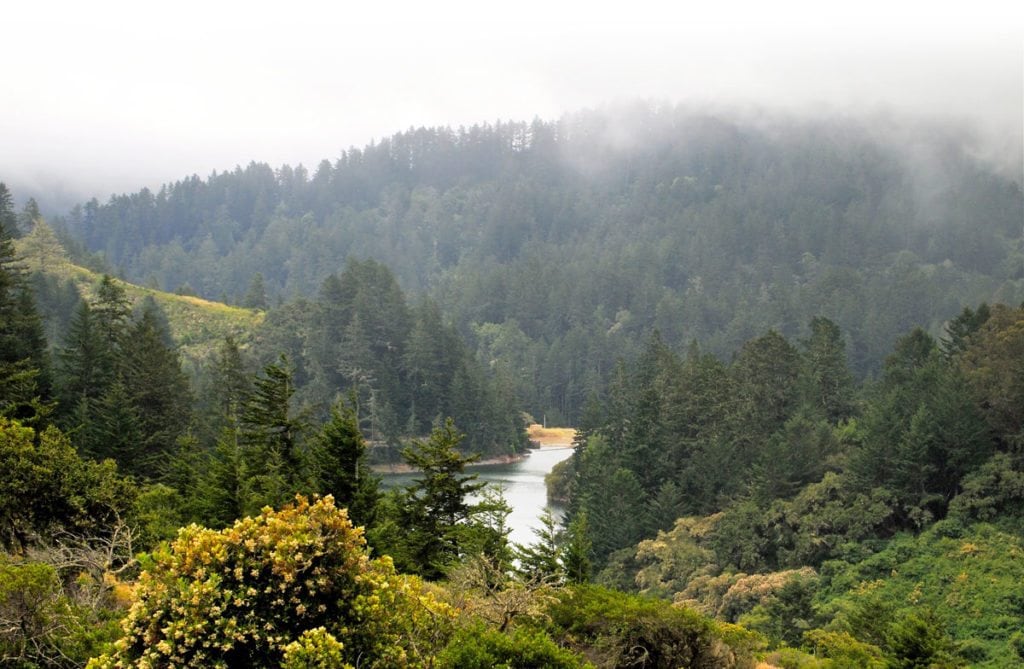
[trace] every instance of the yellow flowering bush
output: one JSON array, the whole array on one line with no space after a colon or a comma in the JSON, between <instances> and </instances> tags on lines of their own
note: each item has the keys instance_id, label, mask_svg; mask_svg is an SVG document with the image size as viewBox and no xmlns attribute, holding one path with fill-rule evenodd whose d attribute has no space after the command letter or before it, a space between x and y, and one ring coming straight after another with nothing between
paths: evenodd
<instances>
[{"instance_id":1,"label":"yellow flowering bush","mask_svg":"<svg viewBox=\"0 0 1024 669\"><path fill-rule=\"evenodd\" d=\"M299 639L288 644L284 649L282 669L353 669L351 664L344 662L343 655L343 644L339 643L323 626L303 633Z\"/></svg>"},{"instance_id":2,"label":"yellow flowering bush","mask_svg":"<svg viewBox=\"0 0 1024 669\"><path fill-rule=\"evenodd\" d=\"M278 512L266 507L259 516L239 520L231 527L217 532L194 525L183 529L169 548L153 555L153 565L143 572L121 637L113 653L91 661L90 668L201 666L220 667L281 667L287 650L293 664L301 656L306 666L423 667L448 638L452 616L450 609L432 596L418 579L397 574L389 558L370 560L361 528L353 527L345 510L337 509L329 496L310 503L303 497ZM327 654L319 665L313 656L318 648Z\"/></svg>"}]
</instances>

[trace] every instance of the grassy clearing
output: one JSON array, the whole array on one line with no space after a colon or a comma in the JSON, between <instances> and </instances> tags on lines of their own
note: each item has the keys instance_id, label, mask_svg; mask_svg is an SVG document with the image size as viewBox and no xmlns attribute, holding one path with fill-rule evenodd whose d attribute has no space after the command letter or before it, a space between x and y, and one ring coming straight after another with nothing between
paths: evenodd
<instances>
[{"instance_id":1,"label":"grassy clearing","mask_svg":"<svg viewBox=\"0 0 1024 669\"><path fill-rule=\"evenodd\" d=\"M571 445L575 436L576 428L546 428L539 424L534 423L527 428L529 439L538 442L543 446L567 445Z\"/></svg>"},{"instance_id":2,"label":"grassy clearing","mask_svg":"<svg viewBox=\"0 0 1024 669\"><path fill-rule=\"evenodd\" d=\"M122 281L116 280L125 290L134 307L148 296L152 297L165 313L169 322L171 334L185 360L195 361L203 359L218 347L225 337L231 336L243 347L250 341L255 330L265 317L262 311L241 308L192 296L184 296L146 288ZM36 235L18 240L18 251L30 271L37 271L73 282L83 299L91 300L103 276L70 262L59 245L52 241L39 242Z\"/></svg>"}]
</instances>

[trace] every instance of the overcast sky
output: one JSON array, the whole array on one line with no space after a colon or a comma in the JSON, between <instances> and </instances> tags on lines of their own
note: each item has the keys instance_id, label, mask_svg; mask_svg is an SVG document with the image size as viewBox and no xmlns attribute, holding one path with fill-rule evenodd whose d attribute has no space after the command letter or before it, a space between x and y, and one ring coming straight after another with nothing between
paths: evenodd
<instances>
[{"instance_id":1,"label":"overcast sky","mask_svg":"<svg viewBox=\"0 0 1024 669\"><path fill-rule=\"evenodd\" d=\"M3 75L0 93L0 179L15 187L53 187L59 182L77 194L105 196L257 161L315 166L319 160L412 126L470 124L483 121L553 119L568 111L639 97L669 102L734 103L803 110L904 111L982 123L992 146L1020 152L1024 58L1024 21L1014 2L850 2L620 1L406 2L336 0L332 2L104 1L24 0L6 5L0 35Z\"/></svg>"}]
</instances>

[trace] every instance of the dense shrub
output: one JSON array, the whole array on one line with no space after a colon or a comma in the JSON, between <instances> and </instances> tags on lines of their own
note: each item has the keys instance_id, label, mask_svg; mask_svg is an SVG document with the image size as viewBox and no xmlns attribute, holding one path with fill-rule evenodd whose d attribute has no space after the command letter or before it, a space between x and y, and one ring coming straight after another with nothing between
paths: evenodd
<instances>
[{"instance_id":1,"label":"dense shrub","mask_svg":"<svg viewBox=\"0 0 1024 669\"><path fill-rule=\"evenodd\" d=\"M688 667L694 669L713 669L750 666L747 649L753 642L754 636L733 626L714 622L688 609L674 606L665 601L633 596L600 588L583 586L564 590L549 610L552 637L580 650L583 655L598 667L634 667L641 669Z\"/></svg>"},{"instance_id":2,"label":"dense shrub","mask_svg":"<svg viewBox=\"0 0 1024 669\"><path fill-rule=\"evenodd\" d=\"M541 631L518 628L506 634L481 624L477 624L461 630L454 636L450 644L437 658L439 669L526 669L543 666L548 669L581 669L588 665L577 655L556 645L548 635Z\"/></svg>"},{"instance_id":3,"label":"dense shrub","mask_svg":"<svg viewBox=\"0 0 1024 669\"><path fill-rule=\"evenodd\" d=\"M293 666L340 666L329 659L334 656L359 667L419 667L448 639L449 608L435 600L418 579L397 575L389 558L369 559L361 529L353 527L344 510L336 509L331 496L311 503L300 497L295 505L276 511L267 508L258 516L239 520L231 527L218 532L193 525L183 529L167 550L158 552L138 583L137 599L124 623L125 634L113 653L91 662L93 669L123 667L205 666L222 667L276 667L286 660Z\"/></svg>"}]
</instances>

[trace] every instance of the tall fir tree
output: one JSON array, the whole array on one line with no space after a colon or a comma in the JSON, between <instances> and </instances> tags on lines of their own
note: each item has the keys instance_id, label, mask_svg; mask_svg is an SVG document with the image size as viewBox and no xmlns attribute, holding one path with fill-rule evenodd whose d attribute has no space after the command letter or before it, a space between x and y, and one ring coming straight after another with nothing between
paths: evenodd
<instances>
[{"instance_id":1,"label":"tall fir tree","mask_svg":"<svg viewBox=\"0 0 1024 669\"><path fill-rule=\"evenodd\" d=\"M313 458L316 470L317 492L324 495L329 494L333 495L338 506L347 508L353 523L365 526L373 523L379 494L379 481L369 468L366 459L366 444L360 431L353 402L339 402L332 409L329 419L321 428L314 441Z\"/></svg>"},{"instance_id":2,"label":"tall fir tree","mask_svg":"<svg viewBox=\"0 0 1024 669\"><path fill-rule=\"evenodd\" d=\"M121 365L123 383L138 417L141 440L134 449L129 462L124 463L126 470L148 478L155 478L168 469L169 461L176 449L176 440L191 426L191 393L188 381L181 369L177 352L167 343L170 337L163 324L166 321L155 302L145 302L138 321L131 325L125 338L122 351L123 361Z\"/></svg>"},{"instance_id":3,"label":"tall fir tree","mask_svg":"<svg viewBox=\"0 0 1024 669\"><path fill-rule=\"evenodd\" d=\"M804 342L802 378L804 400L819 410L830 423L834 424L853 415L854 405L853 401L854 391L853 378L847 366L845 344L838 326L828 319L819 317L812 320L810 324L811 336Z\"/></svg>"},{"instance_id":4,"label":"tall fir tree","mask_svg":"<svg viewBox=\"0 0 1024 669\"><path fill-rule=\"evenodd\" d=\"M247 466L255 479L255 493L261 504L279 505L288 501L298 492L307 492L306 470L302 450L306 425L304 419L293 414L290 404L295 391L295 387L287 358L282 355L277 363L267 365L260 376L256 378L253 391L244 405L240 419L240 440L244 447Z\"/></svg>"},{"instance_id":5,"label":"tall fir tree","mask_svg":"<svg viewBox=\"0 0 1024 669\"><path fill-rule=\"evenodd\" d=\"M419 473L405 492L399 512L399 526L405 532L398 542L404 568L431 579L440 578L463 551L461 527L470 521L472 509L468 496L482 489L484 484L476 481L476 476L465 473L466 466L479 458L460 454L457 448L463 437L456 429L450 418L444 425L436 428L428 440L417 440L402 452L404 460Z\"/></svg>"},{"instance_id":6,"label":"tall fir tree","mask_svg":"<svg viewBox=\"0 0 1024 669\"><path fill-rule=\"evenodd\" d=\"M47 411L42 403L50 399L51 385L48 354L42 324L23 268L17 258L12 238L4 222L11 217L2 210L10 206L0 199L0 414L26 421L40 419Z\"/></svg>"}]
</instances>

